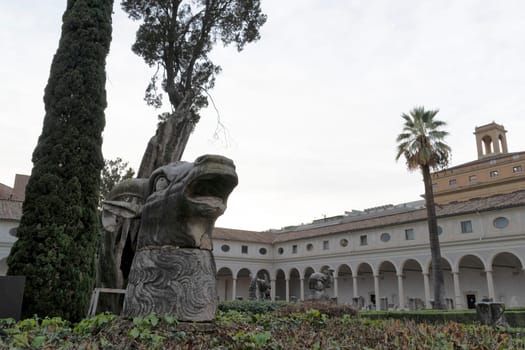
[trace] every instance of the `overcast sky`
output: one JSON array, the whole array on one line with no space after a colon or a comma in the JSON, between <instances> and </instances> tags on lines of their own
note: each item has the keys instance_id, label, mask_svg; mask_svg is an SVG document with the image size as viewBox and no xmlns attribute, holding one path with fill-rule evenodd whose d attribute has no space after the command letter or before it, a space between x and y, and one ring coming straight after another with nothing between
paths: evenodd
<instances>
[{"instance_id":1,"label":"overcast sky","mask_svg":"<svg viewBox=\"0 0 525 350\"><path fill-rule=\"evenodd\" d=\"M402 126L401 114L418 105L440 109L437 118L448 123L448 143L452 149L452 166L477 159L473 128L494 121L506 126L509 151L525 151L525 1L424 0L262 0L262 7L268 18L258 41L239 53L232 47L215 49L213 58L223 69L211 94L227 131L216 137L217 113L213 108L207 109L190 140L183 159L191 161L205 153L223 154L235 160L240 183L230 197L227 211L217 222L217 226L243 229L262 230L309 222L322 217L342 214L346 211L418 200L424 191L420 173L408 173L403 161L395 162L396 137ZM1 153L0 182L12 187L16 173L31 174L31 156L41 131L44 114L43 95L52 58L57 48L66 0L0 0L0 147ZM144 62L130 51L138 24L128 19L115 0L113 38L106 66L108 102L103 150L106 159L121 157L137 170L148 141L155 131L158 111L144 105L143 94L151 73Z\"/></svg>"}]
</instances>

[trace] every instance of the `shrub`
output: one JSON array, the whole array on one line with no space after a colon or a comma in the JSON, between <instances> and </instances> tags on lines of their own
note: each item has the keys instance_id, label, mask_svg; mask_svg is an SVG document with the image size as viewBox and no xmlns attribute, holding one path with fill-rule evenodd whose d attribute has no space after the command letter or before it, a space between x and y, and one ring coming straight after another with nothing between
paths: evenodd
<instances>
[{"instance_id":1,"label":"shrub","mask_svg":"<svg viewBox=\"0 0 525 350\"><path fill-rule=\"evenodd\" d=\"M255 300L237 300L233 301L225 301L221 302L218 306L218 310L225 312L230 310L234 310L240 312L248 312L254 314L259 314L271 312L275 311L288 304L287 302L283 301L256 300Z\"/></svg>"},{"instance_id":2,"label":"shrub","mask_svg":"<svg viewBox=\"0 0 525 350\"><path fill-rule=\"evenodd\" d=\"M349 305L343 304L337 304L329 302L317 301L305 301L298 303L288 304L277 310L276 309L276 313L281 316L288 315L294 313L306 313L310 310L318 310L321 314L325 314L331 317L339 317L345 315L357 316L358 313L356 309Z\"/></svg>"}]
</instances>

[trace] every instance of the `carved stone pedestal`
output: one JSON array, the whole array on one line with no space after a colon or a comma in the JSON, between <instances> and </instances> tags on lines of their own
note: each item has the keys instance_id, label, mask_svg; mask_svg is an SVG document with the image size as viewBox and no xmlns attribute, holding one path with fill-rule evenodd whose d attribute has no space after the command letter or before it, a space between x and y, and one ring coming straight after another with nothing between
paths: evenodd
<instances>
[{"instance_id":1,"label":"carved stone pedestal","mask_svg":"<svg viewBox=\"0 0 525 350\"><path fill-rule=\"evenodd\" d=\"M159 315L167 315L174 316L180 321L192 321L203 322L213 320L217 306L216 277L216 270L214 258L210 251L201 249L185 248L177 248L169 246L161 247L145 247L138 251L134 258L129 278L124 302L123 315L131 317L143 316L153 312Z\"/></svg>"},{"instance_id":2,"label":"carved stone pedestal","mask_svg":"<svg viewBox=\"0 0 525 350\"><path fill-rule=\"evenodd\" d=\"M493 302L480 302L476 304L476 309L478 318L482 324L486 325L495 326L508 326L504 318L505 305L503 303Z\"/></svg>"}]
</instances>

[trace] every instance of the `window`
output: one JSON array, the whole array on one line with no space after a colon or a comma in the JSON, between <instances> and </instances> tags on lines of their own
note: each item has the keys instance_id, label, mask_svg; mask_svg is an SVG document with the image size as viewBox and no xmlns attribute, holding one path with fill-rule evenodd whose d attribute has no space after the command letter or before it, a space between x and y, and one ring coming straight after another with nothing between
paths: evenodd
<instances>
[{"instance_id":1,"label":"window","mask_svg":"<svg viewBox=\"0 0 525 350\"><path fill-rule=\"evenodd\" d=\"M438 186L438 184L436 183L432 183L432 188L433 190L437 190Z\"/></svg>"},{"instance_id":2,"label":"window","mask_svg":"<svg viewBox=\"0 0 525 350\"><path fill-rule=\"evenodd\" d=\"M476 175L473 175L469 176L469 182L472 183L476 183L477 181L477 177Z\"/></svg>"},{"instance_id":3,"label":"window","mask_svg":"<svg viewBox=\"0 0 525 350\"><path fill-rule=\"evenodd\" d=\"M500 174L499 173L498 170L494 170L489 172L491 173L489 174L491 178L496 177Z\"/></svg>"},{"instance_id":4,"label":"window","mask_svg":"<svg viewBox=\"0 0 525 350\"><path fill-rule=\"evenodd\" d=\"M367 235L361 235L360 238L360 245L364 246L367 245Z\"/></svg>"},{"instance_id":5,"label":"window","mask_svg":"<svg viewBox=\"0 0 525 350\"><path fill-rule=\"evenodd\" d=\"M405 239L408 240L413 240L415 239L414 232L413 228L408 228L410 229L405 229Z\"/></svg>"},{"instance_id":6,"label":"window","mask_svg":"<svg viewBox=\"0 0 525 350\"><path fill-rule=\"evenodd\" d=\"M308 243L306 247L307 251L312 251L313 249L313 245L312 243Z\"/></svg>"},{"instance_id":7,"label":"window","mask_svg":"<svg viewBox=\"0 0 525 350\"><path fill-rule=\"evenodd\" d=\"M522 166L520 165L516 166L514 166L513 169L513 173L518 173L523 171Z\"/></svg>"},{"instance_id":8,"label":"window","mask_svg":"<svg viewBox=\"0 0 525 350\"><path fill-rule=\"evenodd\" d=\"M461 221L461 233L471 233L472 231L472 223L469 219L468 221Z\"/></svg>"},{"instance_id":9,"label":"window","mask_svg":"<svg viewBox=\"0 0 525 350\"><path fill-rule=\"evenodd\" d=\"M330 241L326 240L324 241L323 242L323 250L328 250L329 248L329 242Z\"/></svg>"},{"instance_id":10,"label":"window","mask_svg":"<svg viewBox=\"0 0 525 350\"><path fill-rule=\"evenodd\" d=\"M502 229L508 226L509 222L509 220L505 217L498 217L494 219L493 224L493 225L495 228Z\"/></svg>"},{"instance_id":11,"label":"window","mask_svg":"<svg viewBox=\"0 0 525 350\"><path fill-rule=\"evenodd\" d=\"M284 249L281 247L279 247L278 250L278 254L281 255L284 253Z\"/></svg>"},{"instance_id":12,"label":"window","mask_svg":"<svg viewBox=\"0 0 525 350\"><path fill-rule=\"evenodd\" d=\"M348 246L349 242L348 239L344 238L342 239L341 239L339 243L340 243L340 246L344 247Z\"/></svg>"},{"instance_id":13,"label":"window","mask_svg":"<svg viewBox=\"0 0 525 350\"><path fill-rule=\"evenodd\" d=\"M438 225L437 227L437 231L438 235L440 235L444 232L443 231L442 227Z\"/></svg>"},{"instance_id":14,"label":"window","mask_svg":"<svg viewBox=\"0 0 525 350\"><path fill-rule=\"evenodd\" d=\"M450 179L449 181L449 185L451 186L455 186L457 182L456 179Z\"/></svg>"},{"instance_id":15,"label":"window","mask_svg":"<svg viewBox=\"0 0 525 350\"><path fill-rule=\"evenodd\" d=\"M241 248L241 253L244 254L248 254L248 246L246 245L242 245Z\"/></svg>"},{"instance_id":16,"label":"window","mask_svg":"<svg viewBox=\"0 0 525 350\"><path fill-rule=\"evenodd\" d=\"M224 252L228 252L230 250L230 246L226 244L224 244L221 246L221 250Z\"/></svg>"},{"instance_id":17,"label":"window","mask_svg":"<svg viewBox=\"0 0 525 350\"><path fill-rule=\"evenodd\" d=\"M259 249L259 253L262 255L266 255L267 251L267 249L263 247Z\"/></svg>"},{"instance_id":18,"label":"window","mask_svg":"<svg viewBox=\"0 0 525 350\"><path fill-rule=\"evenodd\" d=\"M380 235L380 240L383 242L388 242L391 238L390 234L385 232Z\"/></svg>"},{"instance_id":19,"label":"window","mask_svg":"<svg viewBox=\"0 0 525 350\"><path fill-rule=\"evenodd\" d=\"M292 248L292 253L295 254L297 253L297 245L293 245Z\"/></svg>"}]
</instances>

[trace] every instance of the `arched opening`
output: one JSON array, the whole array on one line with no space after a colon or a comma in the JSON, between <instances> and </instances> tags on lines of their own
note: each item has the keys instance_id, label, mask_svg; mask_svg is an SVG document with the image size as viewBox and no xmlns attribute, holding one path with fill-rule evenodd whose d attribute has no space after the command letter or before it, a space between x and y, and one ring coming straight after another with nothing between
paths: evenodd
<instances>
[{"instance_id":1,"label":"arched opening","mask_svg":"<svg viewBox=\"0 0 525 350\"><path fill-rule=\"evenodd\" d=\"M493 153L493 142L491 137L487 135L482 138L484 153L486 155Z\"/></svg>"},{"instance_id":2,"label":"arched opening","mask_svg":"<svg viewBox=\"0 0 525 350\"><path fill-rule=\"evenodd\" d=\"M237 280L236 299L243 300L245 300L249 298L249 289L251 281L252 274L250 270L246 268L242 268L237 274Z\"/></svg>"},{"instance_id":3,"label":"arched opening","mask_svg":"<svg viewBox=\"0 0 525 350\"><path fill-rule=\"evenodd\" d=\"M500 151L504 153L507 153L507 148L505 136L503 134L499 134L498 138L499 146Z\"/></svg>"},{"instance_id":4,"label":"arched opening","mask_svg":"<svg viewBox=\"0 0 525 350\"><path fill-rule=\"evenodd\" d=\"M270 273L265 269L261 269L257 271L256 277L260 279L265 279L269 281L270 281Z\"/></svg>"},{"instance_id":5,"label":"arched opening","mask_svg":"<svg viewBox=\"0 0 525 350\"><path fill-rule=\"evenodd\" d=\"M463 308L474 309L477 302L482 301L489 301L489 296L485 272L485 266L479 257L472 255L464 255L459 261L458 267L459 275L460 293L462 300Z\"/></svg>"},{"instance_id":6,"label":"arched opening","mask_svg":"<svg viewBox=\"0 0 525 350\"><path fill-rule=\"evenodd\" d=\"M508 307L520 307L525 306L525 296L523 292L525 289L525 277L522 263L518 257L512 253L504 252L496 254L492 262L493 280L495 296L495 301L503 302Z\"/></svg>"},{"instance_id":7,"label":"arched opening","mask_svg":"<svg viewBox=\"0 0 525 350\"><path fill-rule=\"evenodd\" d=\"M425 308L425 301L424 282L422 266L419 262L413 259L407 259L402 266L403 284L405 300L404 306L410 310L416 310Z\"/></svg>"},{"instance_id":8,"label":"arched opening","mask_svg":"<svg viewBox=\"0 0 525 350\"><path fill-rule=\"evenodd\" d=\"M217 279L217 292L219 301L233 300L233 293L232 295L233 287L233 274L231 270L227 267L223 267L218 270L216 275Z\"/></svg>"},{"instance_id":9,"label":"arched opening","mask_svg":"<svg viewBox=\"0 0 525 350\"><path fill-rule=\"evenodd\" d=\"M303 287L304 293L304 300L310 299L310 297L309 280L310 276L316 271L311 267L307 267L304 271Z\"/></svg>"},{"instance_id":10,"label":"arched opening","mask_svg":"<svg viewBox=\"0 0 525 350\"><path fill-rule=\"evenodd\" d=\"M298 301L300 298L300 292L301 288L300 283L301 283L300 279L300 275L299 271L295 268L290 269L289 280L289 301Z\"/></svg>"},{"instance_id":11,"label":"arched opening","mask_svg":"<svg viewBox=\"0 0 525 350\"><path fill-rule=\"evenodd\" d=\"M338 288L337 292L338 298L338 303L343 304L351 304L353 295L353 283L352 272L349 266L345 264L343 264L338 267L336 277L337 275L337 280Z\"/></svg>"},{"instance_id":12,"label":"arched opening","mask_svg":"<svg viewBox=\"0 0 525 350\"><path fill-rule=\"evenodd\" d=\"M379 303L381 310L387 310L394 307L395 305L399 305L398 293L397 292L398 288L397 279L396 269L392 262L388 261L383 261L379 266L378 270L379 280Z\"/></svg>"},{"instance_id":13,"label":"arched opening","mask_svg":"<svg viewBox=\"0 0 525 350\"><path fill-rule=\"evenodd\" d=\"M374 287L373 268L367 263L361 263L358 267L356 275L358 276L357 281L357 297L353 300L353 304L359 309L364 308L371 309L375 309L376 301L376 297Z\"/></svg>"},{"instance_id":14,"label":"arched opening","mask_svg":"<svg viewBox=\"0 0 525 350\"><path fill-rule=\"evenodd\" d=\"M286 285L285 274L283 270L279 269L276 273L275 292L275 300L286 300Z\"/></svg>"},{"instance_id":15,"label":"arched opening","mask_svg":"<svg viewBox=\"0 0 525 350\"><path fill-rule=\"evenodd\" d=\"M445 300L446 305L448 310L456 307L454 297L455 296L452 269L451 265L449 261L442 257L441 260L441 265L443 273L444 278ZM430 301L433 301L434 297L434 290L432 276L432 270L431 263L429 260L429 293Z\"/></svg>"}]
</instances>

